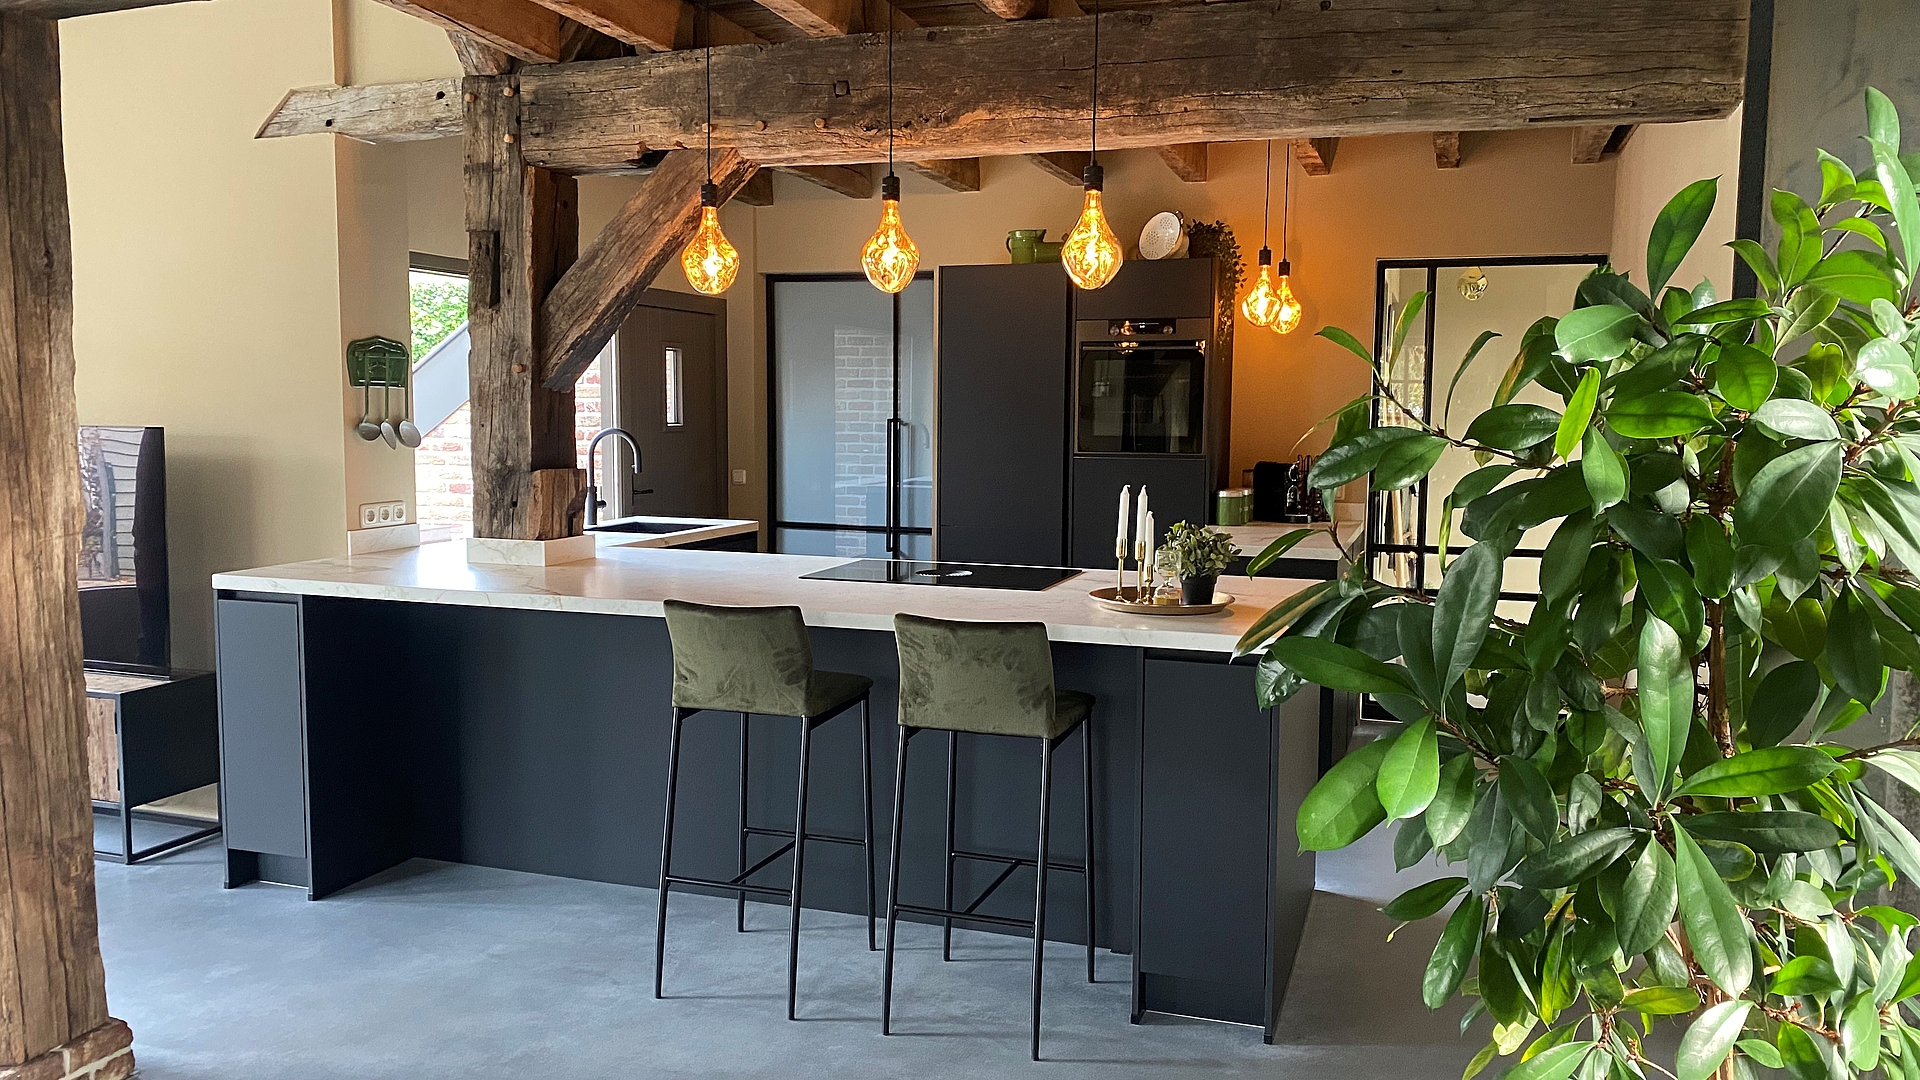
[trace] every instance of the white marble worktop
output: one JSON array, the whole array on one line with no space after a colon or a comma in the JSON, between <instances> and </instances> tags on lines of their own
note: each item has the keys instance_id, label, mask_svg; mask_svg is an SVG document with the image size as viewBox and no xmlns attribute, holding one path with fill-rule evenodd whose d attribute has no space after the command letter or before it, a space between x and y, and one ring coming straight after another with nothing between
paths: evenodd
<instances>
[{"instance_id":1,"label":"white marble worktop","mask_svg":"<svg viewBox=\"0 0 1920 1080\"><path fill-rule=\"evenodd\" d=\"M644 533L605 531L595 531L591 534L600 548L619 547L667 548L759 531L759 521L749 519L719 519L664 517L637 515L614 520L669 523L684 526L680 531L669 533Z\"/></svg>"},{"instance_id":2,"label":"white marble worktop","mask_svg":"<svg viewBox=\"0 0 1920 1080\"><path fill-rule=\"evenodd\" d=\"M1045 622L1051 638L1060 641L1229 653L1242 632L1268 608L1313 582L1274 578L1223 577L1219 587L1237 598L1228 611L1208 616L1148 616L1119 613L1099 607L1087 596L1089 590L1113 585L1114 570L1093 570L1040 592L802 579L802 575L847 562L847 558L603 545L593 560L548 566L468 564L458 541L407 549L317 560L213 575L215 589L457 605L661 617L665 598L724 605L797 605L812 626L891 631L893 614L903 612L948 619Z\"/></svg>"},{"instance_id":3,"label":"white marble worktop","mask_svg":"<svg viewBox=\"0 0 1920 1080\"><path fill-rule=\"evenodd\" d=\"M1364 520L1338 522L1296 523L1252 522L1242 525L1213 527L1229 534L1242 553L1249 558L1257 556L1276 539L1302 528L1314 528L1315 534L1300 541L1286 553L1285 558L1337 561L1344 557L1333 532L1337 527L1339 538L1351 548L1364 529Z\"/></svg>"}]
</instances>

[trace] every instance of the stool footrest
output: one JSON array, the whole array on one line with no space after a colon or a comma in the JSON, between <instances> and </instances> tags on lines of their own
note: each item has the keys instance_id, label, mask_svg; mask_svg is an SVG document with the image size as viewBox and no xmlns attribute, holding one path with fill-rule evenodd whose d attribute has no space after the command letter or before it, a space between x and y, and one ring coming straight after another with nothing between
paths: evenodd
<instances>
[{"instance_id":1,"label":"stool footrest","mask_svg":"<svg viewBox=\"0 0 1920 1080\"><path fill-rule=\"evenodd\" d=\"M665 885L687 885L772 896L790 899L791 894L789 889L773 886L753 884L741 881L731 881L675 875L670 875L663 878Z\"/></svg>"},{"instance_id":2,"label":"stool footrest","mask_svg":"<svg viewBox=\"0 0 1920 1080\"><path fill-rule=\"evenodd\" d=\"M1034 925L1033 921L983 913L974 913L934 907L897 903L893 906L899 912L909 913L938 918L949 918L987 923L1032 931Z\"/></svg>"},{"instance_id":3,"label":"stool footrest","mask_svg":"<svg viewBox=\"0 0 1920 1080\"><path fill-rule=\"evenodd\" d=\"M1038 865L1035 859L956 849L950 853L950 858L962 858L1028 867L1034 867ZM1049 859L1049 870L1083 874L1087 873L1085 863L1072 863Z\"/></svg>"},{"instance_id":4,"label":"stool footrest","mask_svg":"<svg viewBox=\"0 0 1920 1080\"><path fill-rule=\"evenodd\" d=\"M809 832L806 836L807 841L835 843L856 846L865 846L865 841L859 838ZM791 841L793 833L792 829L781 829L753 826L745 826L741 831L748 835L773 836L784 837Z\"/></svg>"}]
</instances>

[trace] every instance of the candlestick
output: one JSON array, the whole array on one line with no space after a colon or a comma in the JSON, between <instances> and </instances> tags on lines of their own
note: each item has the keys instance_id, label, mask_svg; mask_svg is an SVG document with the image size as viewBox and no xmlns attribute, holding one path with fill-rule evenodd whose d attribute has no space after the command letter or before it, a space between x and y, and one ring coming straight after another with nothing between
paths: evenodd
<instances>
[{"instance_id":1,"label":"candlestick","mask_svg":"<svg viewBox=\"0 0 1920 1080\"><path fill-rule=\"evenodd\" d=\"M1138 546L1147 539L1149 510L1148 491L1147 486L1143 484L1139 491L1135 507L1135 541Z\"/></svg>"},{"instance_id":2,"label":"candlestick","mask_svg":"<svg viewBox=\"0 0 1920 1080\"><path fill-rule=\"evenodd\" d=\"M1116 595L1119 599L1124 600L1125 585L1124 576L1125 561L1128 554L1129 540L1131 490L1130 485L1123 485L1119 498L1117 530L1115 551L1117 566Z\"/></svg>"},{"instance_id":3,"label":"candlestick","mask_svg":"<svg viewBox=\"0 0 1920 1080\"><path fill-rule=\"evenodd\" d=\"M1149 603L1153 597L1156 571L1156 536L1154 515L1150 512L1145 515L1143 526L1145 538L1145 553L1142 565L1142 572L1145 582L1143 590Z\"/></svg>"}]
</instances>

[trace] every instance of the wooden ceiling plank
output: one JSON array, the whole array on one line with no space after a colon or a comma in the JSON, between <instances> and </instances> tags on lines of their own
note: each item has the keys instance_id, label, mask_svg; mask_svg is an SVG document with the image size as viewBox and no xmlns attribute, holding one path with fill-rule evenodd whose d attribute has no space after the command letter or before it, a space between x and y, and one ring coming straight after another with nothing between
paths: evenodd
<instances>
[{"instance_id":1,"label":"wooden ceiling plank","mask_svg":"<svg viewBox=\"0 0 1920 1080\"><path fill-rule=\"evenodd\" d=\"M667 156L548 293L540 306L540 338L536 368L541 384L553 391L570 390L629 313L660 271L679 253L693 233L700 216L699 186L710 178L703 153L683 150ZM755 172L755 166L731 150L716 152L712 176L723 202L737 194Z\"/></svg>"},{"instance_id":2,"label":"wooden ceiling plank","mask_svg":"<svg viewBox=\"0 0 1920 1080\"><path fill-rule=\"evenodd\" d=\"M1081 186L1084 181L1083 173L1092 156L1087 152L1070 150L1029 154L1025 156L1044 172L1072 186Z\"/></svg>"},{"instance_id":3,"label":"wooden ceiling plank","mask_svg":"<svg viewBox=\"0 0 1920 1080\"><path fill-rule=\"evenodd\" d=\"M515 58L463 31L449 30L448 37L465 74L479 76L497 76L513 73L518 63Z\"/></svg>"},{"instance_id":4,"label":"wooden ceiling plank","mask_svg":"<svg viewBox=\"0 0 1920 1080\"><path fill-rule=\"evenodd\" d=\"M386 5L423 19L446 30L464 33L527 63L557 63L570 59L563 19L558 14L528 0L378 0Z\"/></svg>"},{"instance_id":5,"label":"wooden ceiling plank","mask_svg":"<svg viewBox=\"0 0 1920 1080\"><path fill-rule=\"evenodd\" d=\"M979 191L981 187L981 164L978 158L956 159L906 162L907 168L919 175L956 192L970 192Z\"/></svg>"},{"instance_id":6,"label":"wooden ceiling plank","mask_svg":"<svg viewBox=\"0 0 1920 1080\"><path fill-rule=\"evenodd\" d=\"M980 7L1004 20L1018 20L1030 17L1038 10L1043 10L1042 0L977 0Z\"/></svg>"},{"instance_id":7,"label":"wooden ceiling plank","mask_svg":"<svg viewBox=\"0 0 1920 1080\"><path fill-rule=\"evenodd\" d=\"M0 15L8 14L50 20L173 4L182 0L0 0Z\"/></svg>"},{"instance_id":8,"label":"wooden ceiling plank","mask_svg":"<svg viewBox=\"0 0 1920 1080\"><path fill-rule=\"evenodd\" d=\"M1329 174L1332 169L1339 141L1337 137L1299 138L1292 140L1294 154L1305 174L1318 176Z\"/></svg>"},{"instance_id":9,"label":"wooden ceiling plank","mask_svg":"<svg viewBox=\"0 0 1920 1080\"><path fill-rule=\"evenodd\" d=\"M1336 137L1411 132L1667 122L1726 116L1743 95L1747 0L1619 0L1604 10L1543 0L1514 0L1498 9L1498 33L1473 34L1458 12L1436 12L1427 0L1348 0L1335 6L1228 3L1109 14L1103 26L1103 49L1127 58L1128 78L1102 90L1101 144L1120 150L1192 142ZM1065 18L924 30L895 40L897 151L907 160L1019 155L1084 147L1084 24ZM873 41L855 36L714 49L714 85L732 88L715 137L752 160L788 165L845 164L885 160L884 67L873 62ZM525 71L527 157L533 164L579 173L631 170L636 144L664 148L697 145L703 117L684 107L703 87L698 55L663 53ZM412 125L433 126L433 113L376 120L301 101L337 121L331 129L272 118L267 135L368 127L398 137ZM418 108L415 99L381 104L361 97L357 108Z\"/></svg>"},{"instance_id":10,"label":"wooden ceiling plank","mask_svg":"<svg viewBox=\"0 0 1920 1080\"><path fill-rule=\"evenodd\" d=\"M410 141L462 135L462 86L459 77L414 82L341 87L319 86L291 89L257 133L256 139L318 133L340 134L368 142Z\"/></svg>"},{"instance_id":11,"label":"wooden ceiling plank","mask_svg":"<svg viewBox=\"0 0 1920 1080\"><path fill-rule=\"evenodd\" d=\"M846 35L851 28L859 0L755 0L763 7L812 37L829 37Z\"/></svg>"},{"instance_id":12,"label":"wooden ceiling plank","mask_svg":"<svg viewBox=\"0 0 1920 1080\"><path fill-rule=\"evenodd\" d=\"M682 0L535 0L540 6L624 43L652 51L664 51L673 49L683 7Z\"/></svg>"},{"instance_id":13,"label":"wooden ceiling plank","mask_svg":"<svg viewBox=\"0 0 1920 1080\"><path fill-rule=\"evenodd\" d=\"M1209 174L1209 144L1201 142L1164 146L1156 148L1163 161L1178 178L1189 183L1205 183Z\"/></svg>"},{"instance_id":14,"label":"wooden ceiling plank","mask_svg":"<svg viewBox=\"0 0 1920 1080\"><path fill-rule=\"evenodd\" d=\"M1608 143L1614 134L1615 125L1604 125L1575 127L1571 129L1571 159L1574 164L1593 164L1601 161Z\"/></svg>"},{"instance_id":15,"label":"wooden ceiling plank","mask_svg":"<svg viewBox=\"0 0 1920 1080\"><path fill-rule=\"evenodd\" d=\"M757 207L773 205L774 199L771 170L762 169L755 172L751 178L736 192L730 201Z\"/></svg>"},{"instance_id":16,"label":"wooden ceiling plank","mask_svg":"<svg viewBox=\"0 0 1920 1080\"><path fill-rule=\"evenodd\" d=\"M1458 169L1462 163L1461 144L1461 133L1457 131L1434 132L1432 137L1437 169Z\"/></svg>"},{"instance_id":17,"label":"wooden ceiling plank","mask_svg":"<svg viewBox=\"0 0 1920 1080\"><path fill-rule=\"evenodd\" d=\"M778 170L853 199L869 199L874 195L875 186L871 173L863 167L839 165L782 167Z\"/></svg>"}]
</instances>

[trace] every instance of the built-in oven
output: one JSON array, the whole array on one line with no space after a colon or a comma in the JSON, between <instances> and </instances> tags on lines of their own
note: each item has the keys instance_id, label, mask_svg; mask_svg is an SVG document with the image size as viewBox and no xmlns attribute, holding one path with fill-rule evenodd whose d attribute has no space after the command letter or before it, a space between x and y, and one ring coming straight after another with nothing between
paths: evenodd
<instances>
[{"instance_id":1,"label":"built-in oven","mask_svg":"<svg viewBox=\"0 0 1920 1080\"><path fill-rule=\"evenodd\" d=\"M1079 454L1204 454L1208 337L1211 328L1207 319L1117 320L1079 320L1076 345L1074 451Z\"/></svg>"}]
</instances>

